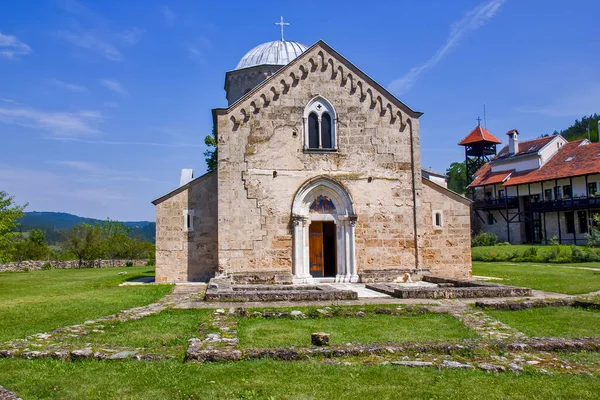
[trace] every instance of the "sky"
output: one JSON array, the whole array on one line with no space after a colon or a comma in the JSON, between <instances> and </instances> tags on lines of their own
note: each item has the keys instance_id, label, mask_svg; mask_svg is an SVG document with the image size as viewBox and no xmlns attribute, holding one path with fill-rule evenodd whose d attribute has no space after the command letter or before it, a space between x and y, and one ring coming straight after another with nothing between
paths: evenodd
<instances>
[{"instance_id":1,"label":"sky","mask_svg":"<svg viewBox=\"0 0 600 400\"><path fill-rule=\"evenodd\" d=\"M282 15L286 21L285 38L309 46L322 39L413 109L425 113L420 119L422 166L443 172L452 162L464 160L464 150L456 144L476 126L486 104L486 128L506 143L506 131L518 128L522 141L568 127L576 119L600 110L600 2L596 0L559 1L555 0L483 0L365 1L223 1L219 2L134 0L112 1L39 0L3 2L0 14L0 189L8 192L20 204L28 203L27 211L58 211L88 217L124 220L155 220L155 211L151 201L178 187L181 168L193 168L195 177L205 172L204 137L212 132L211 108L227 107L223 86L226 71L233 69L246 52L261 43L280 39L280 28L274 24Z\"/></svg>"}]
</instances>

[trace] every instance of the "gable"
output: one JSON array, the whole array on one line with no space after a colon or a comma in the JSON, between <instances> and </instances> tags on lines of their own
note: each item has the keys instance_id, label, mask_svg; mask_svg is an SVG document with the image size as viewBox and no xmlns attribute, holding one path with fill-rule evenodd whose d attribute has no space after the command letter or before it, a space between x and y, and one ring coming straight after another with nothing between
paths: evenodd
<instances>
[{"instance_id":1,"label":"gable","mask_svg":"<svg viewBox=\"0 0 600 400\"><path fill-rule=\"evenodd\" d=\"M327 72L339 83L340 87L346 87L350 95L357 96L361 102L368 102L369 108L383 117L389 118L392 124L398 123L401 130L404 130L408 118L418 118L423 114L411 109L341 55L327 45L324 41L320 40L301 55L267 79L226 109L213 109L213 118L216 126L216 115L229 115L231 123L235 126L248 121L250 114L256 114L258 110L266 108L287 94L291 87L298 85L299 81L306 79L309 74Z\"/></svg>"}]
</instances>

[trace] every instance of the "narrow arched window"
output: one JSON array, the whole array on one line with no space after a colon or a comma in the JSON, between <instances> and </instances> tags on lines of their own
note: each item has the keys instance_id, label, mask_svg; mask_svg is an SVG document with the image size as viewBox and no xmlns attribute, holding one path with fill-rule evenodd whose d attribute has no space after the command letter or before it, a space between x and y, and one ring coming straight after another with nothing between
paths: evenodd
<instances>
[{"instance_id":1,"label":"narrow arched window","mask_svg":"<svg viewBox=\"0 0 600 400\"><path fill-rule=\"evenodd\" d=\"M319 122L316 113L310 113L308 120L309 142L309 148L319 148Z\"/></svg>"},{"instance_id":2,"label":"narrow arched window","mask_svg":"<svg viewBox=\"0 0 600 400\"><path fill-rule=\"evenodd\" d=\"M332 139L332 132L331 119L330 114L326 112L322 114L321 121L321 139L322 137L321 146L322 148L326 148L328 149L333 148Z\"/></svg>"},{"instance_id":3,"label":"narrow arched window","mask_svg":"<svg viewBox=\"0 0 600 400\"><path fill-rule=\"evenodd\" d=\"M435 216L435 225L439 227L440 225L441 227L441 215L440 213L436 213Z\"/></svg>"},{"instance_id":4,"label":"narrow arched window","mask_svg":"<svg viewBox=\"0 0 600 400\"><path fill-rule=\"evenodd\" d=\"M304 145L305 150L334 150L337 148L336 131L336 114L332 105L322 97L318 96L309 102L305 108L304 115L305 140Z\"/></svg>"}]
</instances>

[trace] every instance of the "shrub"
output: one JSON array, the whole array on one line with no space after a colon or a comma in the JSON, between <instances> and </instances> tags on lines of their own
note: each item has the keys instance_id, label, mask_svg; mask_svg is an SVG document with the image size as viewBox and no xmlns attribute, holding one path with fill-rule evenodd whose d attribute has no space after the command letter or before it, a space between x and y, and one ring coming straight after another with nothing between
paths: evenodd
<instances>
[{"instance_id":1,"label":"shrub","mask_svg":"<svg viewBox=\"0 0 600 400\"><path fill-rule=\"evenodd\" d=\"M497 236L493 233L491 233L481 232L474 237L472 241L472 245L473 247L482 246L492 246L496 244L497 240Z\"/></svg>"},{"instance_id":2,"label":"shrub","mask_svg":"<svg viewBox=\"0 0 600 400\"><path fill-rule=\"evenodd\" d=\"M53 269L53 265L51 263L47 262L45 263L41 266L42 271L43 270L49 270Z\"/></svg>"},{"instance_id":3,"label":"shrub","mask_svg":"<svg viewBox=\"0 0 600 400\"><path fill-rule=\"evenodd\" d=\"M127 261L125 264L126 267L133 267L133 261Z\"/></svg>"},{"instance_id":4,"label":"shrub","mask_svg":"<svg viewBox=\"0 0 600 400\"><path fill-rule=\"evenodd\" d=\"M505 242L507 241L503 242L497 243L497 246L511 246L511 243L509 242Z\"/></svg>"},{"instance_id":5,"label":"shrub","mask_svg":"<svg viewBox=\"0 0 600 400\"><path fill-rule=\"evenodd\" d=\"M148 259L146 265L147 266L155 266L155 259Z\"/></svg>"}]
</instances>

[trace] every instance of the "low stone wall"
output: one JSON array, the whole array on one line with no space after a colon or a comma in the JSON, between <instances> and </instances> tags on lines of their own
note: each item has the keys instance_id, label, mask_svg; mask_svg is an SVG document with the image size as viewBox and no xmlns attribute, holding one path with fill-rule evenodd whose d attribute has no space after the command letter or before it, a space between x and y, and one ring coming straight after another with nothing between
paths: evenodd
<instances>
[{"instance_id":1,"label":"low stone wall","mask_svg":"<svg viewBox=\"0 0 600 400\"><path fill-rule=\"evenodd\" d=\"M405 269L364 269L359 271L360 281L363 283L391 282L407 273L410 274L412 281L420 281L424 275L430 274L429 269L413 269L407 268Z\"/></svg>"},{"instance_id":2,"label":"low stone wall","mask_svg":"<svg viewBox=\"0 0 600 400\"><path fill-rule=\"evenodd\" d=\"M17 271L40 270L44 265L48 264L57 269L66 269L79 268L79 260L61 260L57 261L37 260L28 260L19 262L0 264L0 272L11 271ZM120 267L125 267L129 262L133 263L133 266L146 266L148 261L144 259L145 260L97 260L84 262L81 268L97 268Z\"/></svg>"}]
</instances>

